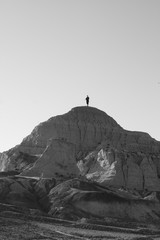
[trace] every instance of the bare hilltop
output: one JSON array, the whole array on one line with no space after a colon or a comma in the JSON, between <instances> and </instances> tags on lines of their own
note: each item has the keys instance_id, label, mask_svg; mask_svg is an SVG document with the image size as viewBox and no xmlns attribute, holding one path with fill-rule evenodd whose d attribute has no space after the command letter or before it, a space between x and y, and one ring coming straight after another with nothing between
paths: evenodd
<instances>
[{"instance_id":1,"label":"bare hilltop","mask_svg":"<svg viewBox=\"0 0 160 240\"><path fill-rule=\"evenodd\" d=\"M20 144L7 151L0 154L0 204L7 204L27 209L34 209L44 214L61 219L79 220L84 218L92 220L93 218L114 220L141 222L147 223L159 221L160 217L160 143L154 139L147 133L125 130L111 117L101 110L91 107L74 107L67 113L53 117L35 127L31 134L24 138Z\"/></svg>"}]
</instances>

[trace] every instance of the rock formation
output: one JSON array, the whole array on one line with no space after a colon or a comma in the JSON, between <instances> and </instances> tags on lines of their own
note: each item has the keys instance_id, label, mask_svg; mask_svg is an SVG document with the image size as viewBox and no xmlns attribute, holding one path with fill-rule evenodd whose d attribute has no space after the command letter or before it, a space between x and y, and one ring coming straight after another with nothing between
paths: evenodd
<instances>
[{"instance_id":1,"label":"rock formation","mask_svg":"<svg viewBox=\"0 0 160 240\"><path fill-rule=\"evenodd\" d=\"M76 107L67 113L62 115L50 118L48 121L41 123L33 130L31 134L24 139L21 144L5 152L0 154L1 187L1 195L0 202L6 201L16 204L28 204L23 200L29 198L28 206L31 207L32 199L34 207L41 208L52 215L60 217L73 215L73 219L79 217L83 217L87 214L94 216L104 217L111 216L136 220L140 219L144 221L148 217L155 220L159 219L160 207L159 199L160 185L160 143L151 137L147 133L125 130L112 118L102 111L91 107ZM18 173L21 175L15 179L12 177L7 178L4 172L13 173ZM24 192L24 184L27 185ZM96 212L92 210L97 208Z\"/></svg>"},{"instance_id":2,"label":"rock formation","mask_svg":"<svg viewBox=\"0 0 160 240\"><path fill-rule=\"evenodd\" d=\"M43 177L48 178L54 178L53 177L57 179L59 178L68 179L78 176L79 173L78 168L75 161L76 155L75 150L75 146L73 143L69 143L63 140L56 139L52 139L49 143L41 157L36 161L33 167L28 170L24 171L21 175L34 176L38 176L40 177L43 173Z\"/></svg>"},{"instance_id":3,"label":"rock formation","mask_svg":"<svg viewBox=\"0 0 160 240\"><path fill-rule=\"evenodd\" d=\"M131 193L132 192L126 192L122 190L106 189L101 189L96 185L75 179L64 182L58 185L50 191L49 196L50 202L51 204L49 214L58 217L63 218L67 218L76 220L83 217L90 218L94 217L109 218L117 218L117 216L121 219L126 221L131 220L140 222L157 220L159 221L160 207L159 201L149 200L149 195L145 200L141 197Z\"/></svg>"},{"instance_id":4,"label":"rock formation","mask_svg":"<svg viewBox=\"0 0 160 240\"><path fill-rule=\"evenodd\" d=\"M0 203L2 203L14 205L20 207L34 209L38 209L43 210L43 209L48 207L49 202L48 201L47 196L51 188L52 189L55 185L55 183L54 179L44 179L28 178L15 176L11 176L6 178L7 177L0 178Z\"/></svg>"},{"instance_id":5,"label":"rock formation","mask_svg":"<svg viewBox=\"0 0 160 240\"><path fill-rule=\"evenodd\" d=\"M90 154L84 159L79 161L78 165L82 175L85 175L89 180L95 181L104 186L110 186L118 188L123 187L127 189L137 190L160 191L160 181L158 172L158 168L156 166L153 161L154 153L149 153L133 152L118 150L112 147L106 150L102 149L94 154L94 159L92 154ZM159 161L159 157L157 153L157 157L156 161Z\"/></svg>"},{"instance_id":6,"label":"rock formation","mask_svg":"<svg viewBox=\"0 0 160 240\"><path fill-rule=\"evenodd\" d=\"M160 173L160 143L151 137L146 133L129 131L124 129L112 118L102 111L91 107L76 107L67 113L62 115L50 118L49 120L40 124L33 130L31 134L24 139L20 145L0 155L0 167L1 171L7 171L16 170L22 173L22 175L51 177L58 178L62 176L66 179L74 176L78 177L80 173L88 179L96 182L104 186L123 187L129 189L156 191L160 191L160 183L159 179Z\"/></svg>"}]
</instances>

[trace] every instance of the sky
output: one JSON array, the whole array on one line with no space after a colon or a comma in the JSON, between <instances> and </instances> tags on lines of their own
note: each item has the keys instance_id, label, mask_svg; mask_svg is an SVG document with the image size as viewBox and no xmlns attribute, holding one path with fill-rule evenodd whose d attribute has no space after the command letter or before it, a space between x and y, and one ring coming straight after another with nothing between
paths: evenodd
<instances>
[{"instance_id":1,"label":"sky","mask_svg":"<svg viewBox=\"0 0 160 240\"><path fill-rule=\"evenodd\" d=\"M22 142L23 138L30 134L35 126L53 116L64 114L74 107L79 106L84 106L86 95L90 96L90 106L103 110L112 117L124 128L128 130L147 132L154 138L160 141L160 131L159 127L160 119L159 107L160 101L160 0L155 0L0 0L0 153L9 149Z\"/></svg>"}]
</instances>

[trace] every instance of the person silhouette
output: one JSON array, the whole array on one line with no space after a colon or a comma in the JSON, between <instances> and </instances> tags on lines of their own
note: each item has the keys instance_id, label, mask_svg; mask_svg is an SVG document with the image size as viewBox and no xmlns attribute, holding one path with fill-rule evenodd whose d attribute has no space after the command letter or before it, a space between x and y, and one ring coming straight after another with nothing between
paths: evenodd
<instances>
[{"instance_id":1,"label":"person silhouette","mask_svg":"<svg viewBox=\"0 0 160 240\"><path fill-rule=\"evenodd\" d=\"M87 107L89 104L89 96L87 94L86 101Z\"/></svg>"}]
</instances>

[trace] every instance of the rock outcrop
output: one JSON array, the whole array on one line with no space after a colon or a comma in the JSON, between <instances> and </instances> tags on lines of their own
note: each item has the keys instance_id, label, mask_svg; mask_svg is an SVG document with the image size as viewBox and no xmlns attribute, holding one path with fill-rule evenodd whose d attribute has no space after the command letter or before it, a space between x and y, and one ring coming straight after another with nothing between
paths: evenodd
<instances>
[{"instance_id":1,"label":"rock outcrop","mask_svg":"<svg viewBox=\"0 0 160 240\"><path fill-rule=\"evenodd\" d=\"M160 208L159 199L158 201L152 196L148 196L148 198L144 198L130 192L126 192L123 190L105 189L101 189L97 186L92 183L89 183L75 179L64 182L58 185L50 191L49 195L50 203L51 203L50 208L49 214L58 217L63 218L67 218L73 220L77 220L85 217L86 218L100 217L101 218L117 218L117 216L121 219L127 221L134 221L143 222L148 221L153 223L153 221L159 221Z\"/></svg>"},{"instance_id":2,"label":"rock outcrop","mask_svg":"<svg viewBox=\"0 0 160 240\"><path fill-rule=\"evenodd\" d=\"M85 217L116 218L138 221L159 221L160 211L160 143L151 137L146 133L129 131L124 129L113 119L104 112L92 107L77 107L63 115L54 117L40 124L33 130L31 134L24 139L21 144L5 152L0 154L0 203L11 204L18 206L37 209L44 211L53 216L65 218L77 219Z\"/></svg>"},{"instance_id":3,"label":"rock outcrop","mask_svg":"<svg viewBox=\"0 0 160 240\"><path fill-rule=\"evenodd\" d=\"M0 172L3 171L5 171L6 170L8 165L9 165L9 159L7 154L5 153L0 153Z\"/></svg>"},{"instance_id":4,"label":"rock outcrop","mask_svg":"<svg viewBox=\"0 0 160 240\"><path fill-rule=\"evenodd\" d=\"M25 208L36 209L43 210L48 208L49 204L48 195L50 191L55 185L55 180L53 179L30 178L21 177L17 176L11 176L9 177L0 177L0 203L2 203L14 205L18 207Z\"/></svg>"},{"instance_id":5,"label":"rock outcrop","mask_svg":"<svg viewBox=\"0 0 160 240\"><path fill-rule=\"evenodd\" d=\"M124 221L152 222L159 222L160 209L159 196L156 192L143 196L137 192L125 191L124 189L104 188L93 183L78 179L67 180L57 185L54 179L45 178L32 178L16 176L9 177L0 178L0 203L1 207L9 208L15 206L15 211L25 213L29 211L32 212L37 209L40 215L47 213L51 216L73 220L78 220L84 218L90 219L95 218L103 218L101 219L109 218L114 219L118 218Z\"/></svg>"},{"instance_id":6,"label":"rock outcrop","mask_svg":"<svg viewBox=\"0 0 160 240\"><path fill-rule=\"evenodd\" d=\"M76 107L67 113L62 115L50 118L49 120L40 124L33 130L31 134L24 139L20 145L0 155L0 167L1 171L10 171L14 170L19 171L22 175L52 177L56 179L66 179L79 176L79 173L91 181L95 181L103 186L110 186L118 188L122 187L129 189L156 191L160 191L160 143L151 137L146 133L129 131L124 129L112 118L102 111L91 107Z\"/></svg>"},{"instance_id":7,"label":"rock outcrop","mask_svg":"<svg viewBox=\"0 0 160 240\"><path fill-rule=\"evenodd\" d=\"M102 149L97 152L91 153L86 157L78 162L78 166L83 176L92 181L94 181L104 186L110 186L118 188L122 187L126 189L138 190L143 191L143 190L154 191L160 191L160 181L159 177L158 170L152 159L152 153L146 154L139 152L131 152L118 150L112 147L107 150ZM159 161L159 158L157 154L157 161Z\"/></svg>"},{"instance_id":8,"label":"rock outcrop","mask_svg":"<svg viewBox=\"0 0 160 240\"><path fill-rule=\"evenodd\" d=\"M71 143L66 142L65 140L54 139L49 142L49 143L46 149L42 155L35 163L32 168L23 172L21 175L28 176L34 176L38 177L42 176L45 178L50 178L63 179L63 180L72 178L78 176L79 172L78 168L76 164L76 158L75 145Z\"/></svg>"}]
</instances>

